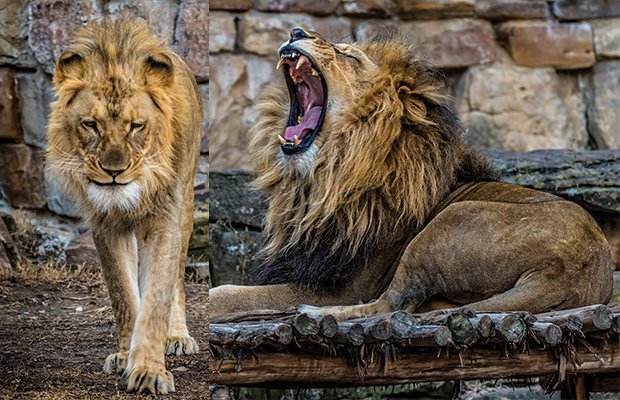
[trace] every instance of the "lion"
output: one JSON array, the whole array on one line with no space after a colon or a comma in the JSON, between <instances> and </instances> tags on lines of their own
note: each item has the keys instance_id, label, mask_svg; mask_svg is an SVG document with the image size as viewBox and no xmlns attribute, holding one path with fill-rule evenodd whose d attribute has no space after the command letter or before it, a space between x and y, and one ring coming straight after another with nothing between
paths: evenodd
<instances>
[{"instance_id":1,"label":"lion","mask_svg":"<svg viewBox=\"0 0 620 400\"><path fill-rule=\"evenodd\" d=\"M300 312L320 315L331 314L340 320L369 316L398 310L421 311L465 306L473 311L521 310L536 313L609 301L612 289L611 248L598 225L582 207L554 195L500 182L487 159L466 144L463 130L449 106L443 76L426 62L415 57L406 40L392 34L380 36L366 43L329 43L315 32L296 27L278 51L278 68L282 68L286 87L268 89L259 104L251 145L255 158L256 186L267 194L269 205L265 223L267 243L259 255L254 280L256 286L223 285L210 290L210 315L257 309L283 309L297 305Z\"/></svg>"},{"instance_id":2,"label":"lion","mask_svg":"<svg viewBox=\"0 0 620 400\"><path fill-rule=\"evenodd\" d=\"M57 61L53 77L57 98L52 107L48 131L47 168L64 186L74 199L94 238L111 300L118 331L118 352L108 355L104 365L105 373L123 373L129 391L165 394L175 390L173 376L165 367L165 354L193 354L200 348L187 331L183 282L185 262L193 215L193 180L199 157L202 117L201 99L192 73L184 61L153 36L145 25L124 18L115 22L108 21L80 30Z\"/></svg>"}]
</instances>

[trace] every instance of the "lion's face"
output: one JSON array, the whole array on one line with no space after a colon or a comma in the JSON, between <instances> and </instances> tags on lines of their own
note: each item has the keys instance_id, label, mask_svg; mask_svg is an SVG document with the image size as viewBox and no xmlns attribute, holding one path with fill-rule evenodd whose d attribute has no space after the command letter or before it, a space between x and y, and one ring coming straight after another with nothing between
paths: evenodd
<instances>
[{"instance_id":1,"label":"lion's face","mask_svg":"<svg viewBox=\"0 0 620 400\"><path fill-rule=\"evenodd\" d=\"M174 117L171 85L174 81L172 61L169 56L155 48L144 48L144 54L119 55L119 61L111 61L109 57L101 57L90 42L79 40L62 55L57 64L54 78L58 100L53 104L48 133L48 169L62 180L84 206L96 213L127 212L131 213L144 208L144 202L174 175L171 164L173 133L172 122ZM111 55L116 51L113 43L104 42L110 47L105 49ZM135 57L130 62L122 57Z\"/></svg>"},{"instance_id":2,"label":"lion's face","mask_svg":"<svg viewBox=\"0 0 620 400\"><path fill-rule=\"evenodd\" d=\"M285 129L278 137L281 145L281 160L286 164L294 164L294 168L307 170L307 166L312 164L318 152L328 138L321 134L324 126L329 125L332 116L343 112L348 104L358 97L362 89L361 83L377 72L377 66L363 51L351 44L332 44L324 40L319 34L296 27L291 32L291 38L278 49L279 60L277 68L283 70L290 97L290 109Z\"/></svg>"},{"instance_id":3,"label":"lion's face","mask_svg":"<svg viewBox=\"0 0 620 400\"><path fill-rule=\"evenodd\" d=\"M77 158L73 156L74 162L83 164L74 170L90 201L105 209L117 208L128 209L138 205L151 168L157 167L157 163L151 155L157 151L153 147L153 137L159 134L157 127L161 127L164 123L163 118L150 98L145 92L126 85L127 92L133 94L117 99L112 99L105 95L115 90L114 86L121 84L107 82L102 85L96 84L79 92L66 110L64 118L65 130L70 134Z\"/></svg>"}]
</instances>

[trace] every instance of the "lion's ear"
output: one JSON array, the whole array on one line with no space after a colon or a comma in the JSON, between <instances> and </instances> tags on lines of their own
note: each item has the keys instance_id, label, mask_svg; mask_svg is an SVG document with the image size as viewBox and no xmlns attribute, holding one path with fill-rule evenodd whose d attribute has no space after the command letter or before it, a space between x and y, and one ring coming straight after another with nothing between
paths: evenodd
<instances>
[{"instance_id":1,"label":"lion's ear","mask_svg":"<svg viewBox=\"0 0 620 400\"><path fill-rule=\"evenodd\" d=\"M147 85L160 86L170 86L174 80L174 75L172 59L167 55L163 53L159 53L157 54L148 56L145 60L144 65L144 74Z\"/></svg>"},{"instance_id":2,"label":"lion's ear","mask_svg":"<svg viewBox=\"0 0 620 400\"><path fill-rule=\"evenodd\" d=\"M54 82L58 85L69 78L78 79L83 76L83 57L76 53L69 51L64 51L57 61L54 73Z\"/></svg>"}]
</instances>

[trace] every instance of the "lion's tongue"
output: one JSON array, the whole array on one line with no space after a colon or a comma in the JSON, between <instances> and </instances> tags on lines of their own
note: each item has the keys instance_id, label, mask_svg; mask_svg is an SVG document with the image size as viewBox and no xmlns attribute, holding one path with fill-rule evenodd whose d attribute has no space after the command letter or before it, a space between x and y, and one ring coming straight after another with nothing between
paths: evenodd
<instances>
[{"instance_id":1,"label":"lion's tongue","mask_svg":"<svg viewBox=\"0 0 620 400\"><path fill-rule=\"evenodd\" d=\"M305 135L313 130L318 124L322 110L322 106L318 105L313 107L306 111L305 115L303 116L302 123L286 128L284 134L284 138L289 142L294 142L294 136L296 136L301 140Z\"/></svg>"}]
</instances>

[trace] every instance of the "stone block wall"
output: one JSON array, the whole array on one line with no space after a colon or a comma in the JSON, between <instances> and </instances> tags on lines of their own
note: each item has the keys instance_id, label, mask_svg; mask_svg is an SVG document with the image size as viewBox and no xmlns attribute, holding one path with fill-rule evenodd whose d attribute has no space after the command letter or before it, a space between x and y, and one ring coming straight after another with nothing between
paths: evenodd
<instances>
[{"instance_id":1,"label":"stone block wall","mask_svg":"<svg viewBox=\"0 0 620 400\"><path fill-rule=\"evenodd\" d=\"M47 209L64 216L78 216L73 205L44 173L43 164L43 154L46 144L46 129L50 103L55 99L51 76L55 62L76 29L93 21L99 21L106 17L115 18L124 13L147 22L152 31L184 58L193 71L198 82L204 105L205 122L203 132L202 157L196 184L207 182L208 166L208 146L206 113L209 93L208 34L208 0L6 0L0 2L0 201L14 208Z\"/></svg>"},{"instance_id":2,"label":"stone block wall","mask_svg":"<svg viewBox=\"0 0 620 400\"><path fill-rule=\"evenodd\" d=\"M416 44L420 53L427 56L446 73L455 108L469 132L469 141L479 149L522 151L538 149L620 149L620 46L620 2L603 0L316 0L210 0L210 29L211 99L209 107L211 152L210 163L212 168L247 168L253 165L246 151L248 129L253 123L251 108L262 86L283 79L275 69L277 48L287 39L289 30L298 24L317 31L330 40L347 42L366 39L383 26L395 25Z\"/></svg>"}]
</instances>

